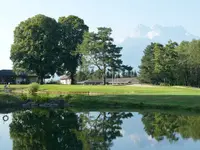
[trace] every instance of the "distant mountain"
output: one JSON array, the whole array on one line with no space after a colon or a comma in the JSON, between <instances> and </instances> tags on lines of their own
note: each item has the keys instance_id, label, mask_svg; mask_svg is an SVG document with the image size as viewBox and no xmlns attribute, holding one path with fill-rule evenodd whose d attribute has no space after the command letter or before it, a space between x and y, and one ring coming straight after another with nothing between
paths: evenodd
<instances>
[{"instance_id":1,"label":"distant mountain","mask_svg":"<svg viewBox=\"0 0 200 150\"><path fill-rule=\"evenodd\" d=\"M138 25L138 26L130 37L128 37L122 41L119 45L123 47L122 53L122 57L124 64L130 65L137 69L140 64L141 59L143 55L143 52L147 45L151 43L152 42L158 42L164 44L165 44L170 40L175 41L179 43L184 40L189 41L190 41L193 39L199 39L200 37L193 35L187 32L182 26L166 27L158 25L152 26L154 27L150 27L143 25Z\"/></svg>"}]
</instances>

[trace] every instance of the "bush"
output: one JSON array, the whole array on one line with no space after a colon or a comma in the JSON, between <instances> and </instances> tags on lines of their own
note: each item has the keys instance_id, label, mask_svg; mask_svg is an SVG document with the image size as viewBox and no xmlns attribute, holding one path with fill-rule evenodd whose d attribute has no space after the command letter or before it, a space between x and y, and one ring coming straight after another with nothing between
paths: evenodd
<instances>
[{"instance_id":1,"label":"bush","mask_svg":"<svg viewBox=\"0 0 200 150\"><path fill-rule=\"evenodd\" d=\"M29 98L35 102L40 102L38 103L43 102L41 103L48 102L50 99L51 98L45 95L35 95L37 94L30 96L31 97Z\"/></svg>"},{"instance_id":2,"label":"bush","mask_svg":"<svg viewBox=\"0 0 200 150\"><path fill-rule=\"evenodd\" d=\"M22 94L19 96L21 100L26 101L28 99L27 95L23 94Z\"/></svg>"},{"instance_id":3,"label":"bush","mask_svg":"<svg viewBox=\"0 0 200 150\"><path fill-rule=\"evenodd\" d=\"M32 95L33 95L37 94L35 93L38 92L39 88L39 84L37 83L33 83L29 85L28 89L28 93Z\"/></svg>"}]
</instances>

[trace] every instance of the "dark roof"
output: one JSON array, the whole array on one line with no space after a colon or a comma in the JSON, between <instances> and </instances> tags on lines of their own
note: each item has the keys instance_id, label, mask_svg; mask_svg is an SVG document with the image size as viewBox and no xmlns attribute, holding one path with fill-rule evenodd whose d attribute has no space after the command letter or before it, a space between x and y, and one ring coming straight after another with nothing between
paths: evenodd
<instances>
[{"instance_id":1,"label":"dark roof","mask_svg":"<svg viewBox=\"0 0 200 150\"><path fill-rule=\"evenodd\" d=\"M114 78L113 81L110 77L108 80L107 78L107 82L111 84L113 83L116 84L128 84L135 83L139 83L139 80L136 78Z\"/></svg>"},{"instance_id":2,"label":"dark roof","mask_svg":"<svg viewBox=\"0 0 200 150\"><path fill-rule=\"evenodd\" d=\"M16 74L11 70L0 70L0 76L15 76Z\"/></svg>"},{"instance_id":3,"label":"dark roof","mask_svg":"<svg viewBox=\"0 0 200 150\"><path fill-rule=\"evenodd\" d=\"M22 75L27 76L27 74L25 73L17 74L12 70L0 70L0 76L24 76ZM34 74L28 74L29 77L38 77Z\"/></svg>"},{"instance_id":4,"label":"dark roof","mask_svg":"<svg viewBox=\"0 0 200 150\"><path fill-rule=\"evenodd\" d=\"M116 84L134 84L139 83L139 80L136 78L117 78L111 79L113 78L107 78L106 81L106 83L113 84L111 83ZM78 82L78 84L101 84L104 82L101 80L88 80L84 81Z\"/></svg>"}]
</instances>

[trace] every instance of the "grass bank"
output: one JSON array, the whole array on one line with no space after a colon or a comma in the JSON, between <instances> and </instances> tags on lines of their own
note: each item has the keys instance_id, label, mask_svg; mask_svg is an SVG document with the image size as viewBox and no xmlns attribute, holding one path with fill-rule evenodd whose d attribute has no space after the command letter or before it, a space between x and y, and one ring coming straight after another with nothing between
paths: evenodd
<instances>
[{"instance_id":1,"label":"grass bank","mask_svg":"<svg viewBox=\"0 0 200 150\"><path fill-rule=\"evenodd\" d=\"M91 96L82 96L78 95L80 96L72 96L72 98L68 100L70 104L78 108L88 109L92 109L95 110L99 108L124 108L129 109L133 108L146 109L155 109L172 110L179 109L179 110L200 111L200 95L111 95Z\"/></svg>"},{"instance_id":2,"label":"grass bank","mask_svg":"<svg viewBox=\"0 0 200 150\"><path fill-rule=\"evenodd\" d=\"M83 92L100 93L100 95L73 95L69 96L69 95L65 98L68 103L72 105L73 108L78 109L94 110L103 109L108 109L117 108L126 110L135 108L136 109L152 109L173 110L177 110L200 111L200 89L196 88L184 87L169 87L155 86L151 87L119 86L89 86L69 85L71 86L65 85L42 85L40 88L40 92L44 91L48 91L50 95L47 96L54 98L60 96L56 94L51 94L51 92ZM16 106L22 101L18 97L14 95L10 95L0 94L0 108L10 106ZM11 85L10 88L14 91L23 91L25 92L28 86L26 85ZM1 85L0 90L3 90L3 85Z\"/></svg>"},{"instance_id":3,"label":"grass bank","mask_svg":"<svg viewBox=\"0 0 200 150\"><path fill-rule=\"evenodd\" d=\"M176 87L154 86L150 87L140 86L100 86L76 85L41 85L40 88L40 92L49 92L50 94L54 92L58 94L60 93L58 92L73 92L71 93L76 92L84 92L97 93L106 95L110 94L108 95L200 95L200 90L199 88L183 87ZM11 85L10 87L13 91L17 91L22 92L22 91L26 92L28 85ZM0 90L3 90L3 85L0 85Z\"/></svg>"},{"instance_id":4,"label":"grass bank","mask_svg":"<svg viewBox=\"0 0 200 150\"><path fill-rule=\"evenodd\" d=\"M14 95L6 94L5 94L1 92L0 93L0 109L5 108L9 108L20 107L20 105L22 102L22 100L18 97Z\"/></svg>"}]
</instances>

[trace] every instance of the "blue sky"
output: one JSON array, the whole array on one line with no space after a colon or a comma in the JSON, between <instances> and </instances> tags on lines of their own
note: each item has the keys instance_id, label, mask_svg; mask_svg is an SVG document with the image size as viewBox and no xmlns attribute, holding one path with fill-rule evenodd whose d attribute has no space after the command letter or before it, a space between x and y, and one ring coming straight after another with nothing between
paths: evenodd
<instances>
[{"instance_id":1,"label":"blue sky","mask_svg":"<svg viewBox=\"0 0 200 150\"><path fill-rule=\"evenodd\" d=\"M133 31L135 27L139 24L143 24L148 26L152 26L156 24L167 26L182 26L189 32L195 35L200 36L200 20L198 20L200 12L199 6L200 2L199 0L122 0L76 0L11 0L0 0L0 53L1 51L0 60L0 69L12 68L12 64L9 59L10 53L10 47L12 43L13 39L13 31L16 26L22 21L37 14L43 14L52 17L56 19L61 16L76 15L85 20L85 23L89 26L91 30L95 30L97 27L102 26L111 27L113 30L113 36L117 41L125 38L129 36Z\"/></svg>"}]
</instances>

